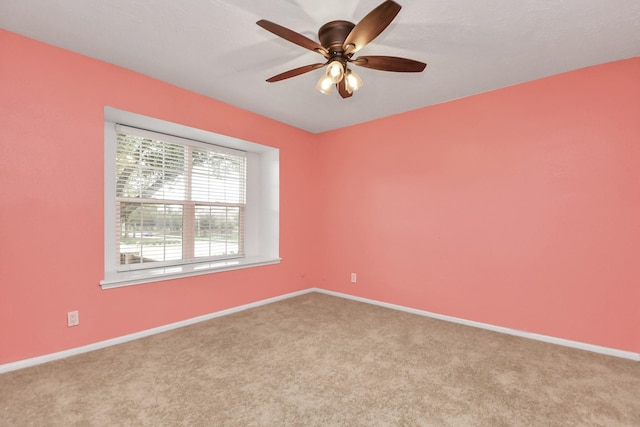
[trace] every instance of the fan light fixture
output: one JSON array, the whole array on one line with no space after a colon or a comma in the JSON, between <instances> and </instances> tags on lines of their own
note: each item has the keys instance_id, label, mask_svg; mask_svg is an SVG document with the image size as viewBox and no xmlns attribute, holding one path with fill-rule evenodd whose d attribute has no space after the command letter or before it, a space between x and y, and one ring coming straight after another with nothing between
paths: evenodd
<instances>
[{"instance_id":1,"label":"fan light fixture","mask_svg":"<svg viewBox=\"0 0 640 427\"><path fill-rule=\"evenodd\" d=\"M319 91L324 94L331 94L333 85L337 85L344 79L345 90L350 94L359 89L363 85L363 81L358 74L343 65L342 61L334 60L328 64L325 74L321 77L316 86Z\"/></svg>"},{"instance_id":2,"label":"fan light fixture","mask_svg":"<svg viewBox=\"0 0 640 427\"><path fill-rule=\"evenodd\" d=\"M267 82L272 83L291 78L326 66L326 71L315 87L324 94L330 94L334 85L342 98L348 98L363 85L362 79L354 72L348 68L348 64L384 71L411 73L421 72L427 67L425 63L411 59L389 56L363 56L353 57L357 52L374 39L391 23L402 7L393 0L386 0L370 12L356 24L343 20L335 20L322 25L318 31L318 38L320 43L294 31L280 25L264 19L257 21L257 25L286 40L301 47L322 55L328 61L324 63L316 63L295 68L268 78Z\"/></svg>"}]
</instances>

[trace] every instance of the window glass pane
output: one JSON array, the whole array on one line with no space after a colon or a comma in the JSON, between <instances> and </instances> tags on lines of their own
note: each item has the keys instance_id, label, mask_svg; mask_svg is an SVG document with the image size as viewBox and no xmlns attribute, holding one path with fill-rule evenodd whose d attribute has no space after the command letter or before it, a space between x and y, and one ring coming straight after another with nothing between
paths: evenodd
<instances>
[{"instance_id":1,"label":"window glass pane","mask_svg":"<svg viewBox=\"0 0 640 427\"><path fill-rule=\"evenodd\" d=\"M117 197L131 198L184 200L186 195L186 148L177 144L169 143L128 135L118 134L118 144L116 166L116 193Z\"/></svg>"},{"instance_id":2,"label":"window glass pane","mask_svg":"<svg viewBox=\"0 0 640 427\"><path fill-rule=\"evenodd\" d=\"M120 264L135 264L164 261L178 260L182 259L182 239L183 207L179 205L133 203L124 202L119 204L121 223L119 240Z\"/></svg>"},{"instance_id":3,"label":"window glass pane","mask_svg":"<svg viewBox=\"0 0 640 427\"><path fill-rule=\"evenodd\" d=\"M199 149L193 149L192 189L191 197L193 201L244 204L245 197L246 157L224 153L211 152Z\"/></svg>"},{"instance_id":4,"label":"window glass pane","mask_svg":"<svg viewBox=\"0 0 640 427\"><path fill-rule=\"evenodd\" d=\"M201 257L214 256L237 255L242 254L242 249L240 241L240 215L241 209L237 207L196 206L196 242L195 257Z\"/></svg>"}]
</instances>

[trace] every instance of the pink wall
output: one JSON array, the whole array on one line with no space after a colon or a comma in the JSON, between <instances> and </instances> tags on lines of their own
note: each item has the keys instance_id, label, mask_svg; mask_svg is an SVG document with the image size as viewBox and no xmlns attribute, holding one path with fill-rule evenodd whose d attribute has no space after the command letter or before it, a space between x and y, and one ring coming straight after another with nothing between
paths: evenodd
<instances>
[{"instance_id":1,"label":"pink wall","mask_svg":"<svg viewBox=\"0 0 640 427\"><path fill-rule=\"evenodd\" d=\"M313 135L140 75L0 30L3 60L0 77L0 364L76 347L286 293L315 286L468 319L640 353L640 263L636 262L640 247L640 101L640 58L573 72L320 135ZM97 284L103 277L103 109L105 105L278 147L281 155L281 264L104 291ZM66 311L80 310L80 327L66 327ZM349 272L358 272L358 285L349 285Z\"/></svg>"},{"instance_id":2,"label":"pink wall","mask_svg":"<svg viewBox=\"0 0 640 427\"><path fill-rule=\"evenodd\" d=\"M299 249L315 238L317 216L314 206L314 174L312 169L315 148L313 135L129 71L0 30L0 43L3 59L0 68L0 264L0 364L76 347L251 302L311 287L317 265L311 261L313 248L305 253ZM280 148L281 168L281 264L104 291L99 286L103 273L103 109L105 105L200 128ZM80 313L80 326L71 328L66 327L66 312L77 309Z\"/></svg>"},{"instance_id":3,"label":"pink wall","mask_svg":"<svg viewBox=\"0 0 640 427\"><path fill-rule=\"evenodd\" d=\"M321 135L321 201L324 230L323 288L458 317L583 342L640 353L640 104L640 57L560 75L343 129ZM358 285L349 284L350 272L358 272Z\"/></svg>"}]
</instances>

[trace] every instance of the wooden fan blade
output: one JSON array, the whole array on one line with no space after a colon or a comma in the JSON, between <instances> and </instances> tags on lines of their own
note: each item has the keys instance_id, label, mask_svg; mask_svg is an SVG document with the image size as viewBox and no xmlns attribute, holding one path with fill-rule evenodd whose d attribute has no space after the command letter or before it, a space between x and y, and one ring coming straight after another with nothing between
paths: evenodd
<instances>
[{"instance_id":1,"label":"wooden fan blade","mask_svg":"<svg viewBox=\"0 0 640 427\"><path fill-rule=\"evenodd\" d=\"M342 98L346 98L350 97L354 94L353 93L349 93L347 89L346 88L346 79L343 78L337 85L338 92Z\"/></svg>"},{"instance_id":2,"label":"wooden fan blade","mask_svg":"<svg viewBox=\"0 0 640 427\"><path fill-rule=\"evenodd\" d=\"M354 60L349 61L357 65L368 68L385 71L400 72L421 72L425 69L427 64L422 62L410 59L390 56L361 56Z\"/></svg>"},{"instance_id":3,"label":"wooden fan blade","mask_svg":"<svg viewBox=\"0 0 640 427\"><path fill-rule=\"evenodd\" d=\"M400 10L401 6L393 1L387 0L374 9L359 22L352 30L345 40L343 47L345 54L349 55L356 52L377 37L393 20Z\"/></svg>"},{"instance_id":4,"label":"wooden fan blade","mask_svg":"<svg viewBox=\"0 0 640 427\"><path fill-rule=\"evenodd\" d=\"M284 72L274 76L266 80L268 82L275 82L279 81L300 75L314 70L323 67L327 63L316 63L318 64L313 64L300 67L290 70Z\"/></svg>"},{"instance_id":5,"label":"wooden fan blade","mask_svg":"<svg viewBox=\"0 0 640 427\"><path fill-rule=\"evenodd\" d=\"M284 39L307 49L317 52L326 57L329 56L328 50L318 43L310 39L303 35L282 26L266 20L260 20L255 23L263 28Z\"/></svg>"}]
</instances>

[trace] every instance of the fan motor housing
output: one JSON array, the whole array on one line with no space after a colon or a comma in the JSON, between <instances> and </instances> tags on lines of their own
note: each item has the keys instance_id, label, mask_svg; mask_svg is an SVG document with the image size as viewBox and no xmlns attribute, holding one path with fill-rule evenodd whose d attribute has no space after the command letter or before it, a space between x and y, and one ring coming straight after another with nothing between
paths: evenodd
<instances>
[{"instance_id":1,"label":"fan motor housing","mask_svg":"<svg viewBox=\"0 0 640 427\"><path fill-rule=\"evenodd\" d=\"M325 24L318 30L318 37L322 46L328 49L331 53L344 52L343 46L344 42L349 34L356 25L348 21L340 20L332 21Z\"/></svg>"}]
</instances>

